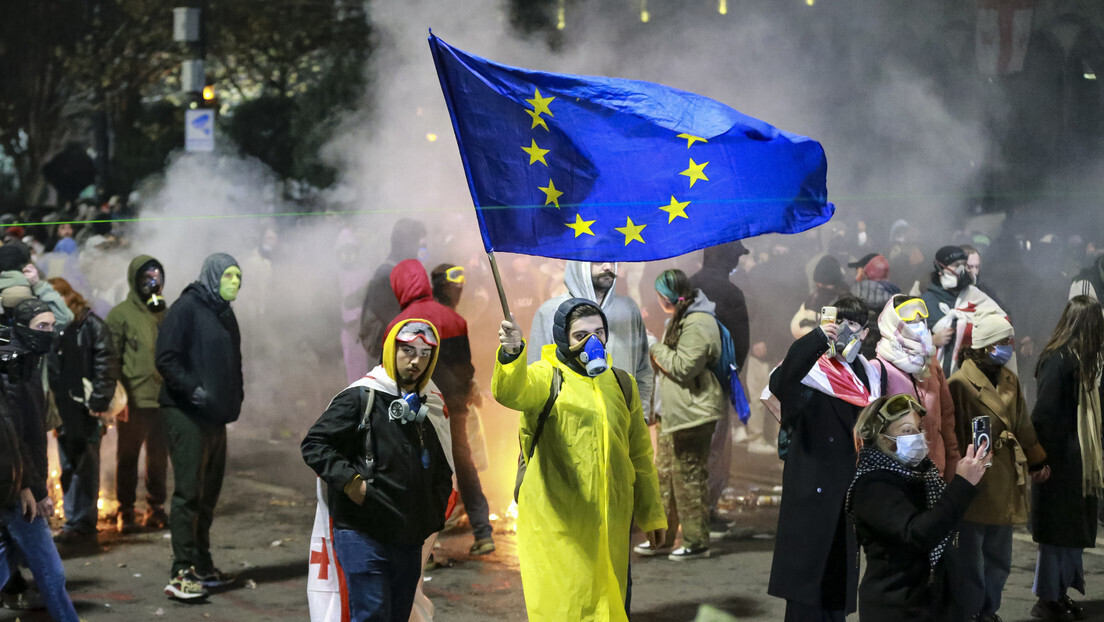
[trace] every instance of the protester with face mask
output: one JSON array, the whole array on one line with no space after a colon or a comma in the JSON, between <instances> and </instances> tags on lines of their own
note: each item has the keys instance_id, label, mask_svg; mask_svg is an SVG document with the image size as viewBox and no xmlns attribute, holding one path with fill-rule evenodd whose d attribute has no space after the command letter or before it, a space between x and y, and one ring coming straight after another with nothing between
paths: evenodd
<instances>
[{"instance_id":1,"label":"protester with face mask","mask_svg":"<svg viewBox=\"0 0 1104 622\"><path fill-rule=\"evenodd\" d=\"M879 374L859 352L869 312L862 301L850 295L836 300L837 323L825 323L792 344L782 364L771 374L769 389L781 405L781 427L789 433L783 476L784 494L782 498L768 594L787 600L785 622L841 622L856 608L855 597L858 579L857 550L852 524L843 509L845 494L855 474L856 452L851 433L860 412L880 395Z\"/></svg>"},{"instance_id":2,"label":"protester with face mask","mask_svg":"<svg viewBox=\"0 0 1104 622\"><path fill-rule=\"evenodd\" d=\"M851 293L865 302L871 315L868 325L869 333L863 344L863 354L868 358L874 358L876 346L881 337L878 324L878 315L891 297L901 293L901 289L889 280L889 263L883 255L876 253L870 253L857 261L849 263L848 267L856 269L855 281L851 288Z\"/></svg>"},{"instance_id":3,"label":"protester with face mask","mask_svg":"<svg viewBox=\"0 0 1104 622\"><path fill-rule=\"evenodd\" d=\"M0 299L10 287L28 288L30 293L47 304L56 319L56 330L63 330L73 319L72 313L62 298L46 280L42 279L37 267L32 263L30 249L17 239L0 246Z\"/></svg>"},{"instance_id":4,"label":"protester with face mask","mask_svg":"<svg viewBox=\"0 0 1104 622\"><path fill-rule=\"evenodd\" d=\"M86 300L63 279L54 277L50 282L69 304L75 319L62 334L57 355L50 360L50 386L62 424L57 436L62 488L64 493L65 525L55 537L56 542L95 544L97 540L98 500L100 488L100 447L103 433L110 422L105 420L116 390L118 367L112 346L110 331L104 321L91 311Z\"/></svg>"},{"instance_id":5,"label":"protester with face mask","mask_svg":"<svg viewBox=\"0 0 1104 622\"><path fill-rule=\"evenodd\" d=\"M0 346L0 373L4 386L4 394L0 401L0 414L11 427L4 438L15 438L17 447L5 447L3 459L11 465L16 457L21 471L13 498L0 499L0 584L24 583L21 576L12 572L15 553L27 565L34 577L46 608L53 619L62 622L77 622L78 618L65 586L64 567L52 540L48 520L54 514L54 504L47 492L48 460L45 423L46 401L42 380L42 360L56 347L55 319L48 305L34 297L23 300L10 311L13 325L11 341ZM26 602L17 592L5 590L4 604Z\"/></svg>"},{"instance_id":6,"label":"protester with face mask","mask_svg":"<svg viewBox=\"0 0 1104 622\"><path fill-rule=\"evenodd\" d=\"M131 290L126 299L111 309L106 318L113 344L113 350L120 364L120 379L127 394L127 415L117 420L116 495L119 505L116 522L119 533L133 533L139 529L134 510L139 470L138 463L142 447L146 449L145 480L147 510L142 524L151 529L164 529L169 523L164 507L167 497L167 475L168 455L163 417L158 401L162 378L155 365L155 353L159 327L167 307L163 293L165 274L162 263L148 255L140 255L131 260L126 278Z\"/></svg>"},{"instance_id":7,"label":"protester with face mask","mask_svg":"<svg viewBox=\"0 0 1104 622\"><path fill-rule=\"evenodd\" d=\"M423 541L443 528L447 504L452 490L452 472L434 420L444 421L444 401L431 379L440 356L440 338L435 326L423 318L404 318L390 328L384 345L383 362L334 398L300 444L304 460L329 486L328 502L333 521L333 546L345 580L349 620L409 621L423 563Z\"/></svg>"},{"instance_id":8,"label":"protester with face mask","mask_svg":"<svg viewBox=\"0 0 1104 622\"><path fill-rule=\"evenodd\" d=\"M1104 485L1104 452L1101 447L1101 371L1104 366L1104 315L1100 303L1088 296L1080 295L1070 300L1040 357L1036 370L1038 398L1031 417L1041 445L1046 451L1051 474L1047 481L1033 484L1029 525L1034 539L1039 545L1033 590L1038 599L1031 612L1033 616L1049 620L1084 619L1084 611L1068 594L1070 587L1086 594L1085 575L1082 561L1083 549L1096 546L1098 527L1097 510Z\"/></svg>"},{"instance_id":9,"label":"protester with face mask","mask_svg":"<svg viewBox=\"0 0 1104 622\"><path fill-rule=\"evenodd\" d=\"M833 255L824 255L816 265L813 272L814 288L790 321L790 328L794 339L798 339L816 329L819 311L822 307L830 305L833 301L846 294L850 289L843 279L842 269L838 260Z\"/></svg>"},{"instance_id":10,"label":"protester with face mask","mask_svg":"<svg viewBox=\"0 0 1104 622\"><path fill-rule=\"evenodd\" d=\"M542 349L542 359L527 366L521 331L512 321L502 321L491 394L505 407L521 411L519 438L527 468L518 490L517 549L528 619L534 621L588 620L625 622L631 523L635 520L653 548L664 541L666 528L651 444L635 383L607 366L604 351L607 329L606 317L592 301L573 297L560 304L553 318L553 341ZM550 401L546 419L540 415Z\"/></svg>"},{"instance_id":11,"label":"protester with face mask","mask_svg":"<svg viewBox=\"0 0 1104 622\"><path fill-rule=\"evenodd\" d=\"M881 337L876 347L877 357L874 362L882 374L882 383L885 395L908 394L924 406L928 415L924 418L922 427L928 446L930 459L948 482L953 478L961 453L957 439L955 414L946 379L940 366L933 362L935 350L927 323L928 311L923 299L896 294L884 306L878 319Z\"/></svg>"},{"instance_id":12,"label":"protester with face mask","mask_svg":"<svg viewBox=\"0 0 1104 622\"><path fill-rule=\"evenodd\" d=\"M971 444L964 458L957 463L951 479L945 483L934 463L928 458L926 440L920 426L926 410L912 395L902 393L876 399L860 415L854 431L856 444L861 446L856 474L848 491L845 508L854 521L857 538L866 553L866 570L859 588L859 621L906 620L910 622L934 622L952 619L949 596L955 588L947 569L947 557L958 523L976 493L974 487L983 477L989 457L977 457Z\"/></svg>"},{"instance_id":13,"label":"protester with face mask","mask_svg":"<svg viewBox=\"0 0 1104 622\"><path fill-rule=\"evenodd\" d=\"M973 442L972 423L975 417L987 416L991 428L992 450L991 470L977 487L977 494L966 513L959 534L959 552L961 567L956 572L959 587L955 596L968 616L975 616L982 622L998 622L1002 591L1011 569L1012 527L1027 521L1027 482L1044 482L1049 475L1046 452L1038 441L1017 376L1005 366L1012 354L1013 327L1002 315L991 313L976 316L973 323L972 345L960 351L960 368L947 380L955 411L959 447L966 447Z\"/></svg>"},{"instance_id":14,"label":"protester with face mask","mask_svg":"<svg viewBox=\"0 0 1104 622\"><path fill-rule=\"evenodd\" d=\"M666 541L654 547L649 543L639 545L635 550L645 556L665 554L672 560L688 560L709 557L709 514L708 461L716 422L728 412L723 389L711 369L720 356L720 334L715 315L715 305L698 289L691 288L688 278L681 270L673 269L662 272L654 283L661 307L670 316L662 339L651 347L652 360L657 370L658 388L663 411L657 415L658 449L656 459L661 492L667 517L668 528ZM680 523L682 528L681 547L672 550Z\"/></svg>"},{"instance_id":15,"label":"protester with face mask","mask_svg":"<svg viewBox=\"0 0 1104 622\"><path fill-rule=\"evenodd\" d=\"M174 473L174 488L170 518L173 558L170 582L163 591L171 597L183 600L206 597L206 587L218 587L232 582L234 577L215 568L210 551L210 529L222 484L226 461L226 425L238 419L244 397L239 327L231 304L237 297L242 281L242 273L235 259L228 254L216 253L207 257L197 280L187 286L165 315L157 337L155 363L164 380L158 398L165 421L169 451Z\"/></svg>"}]
</instances>

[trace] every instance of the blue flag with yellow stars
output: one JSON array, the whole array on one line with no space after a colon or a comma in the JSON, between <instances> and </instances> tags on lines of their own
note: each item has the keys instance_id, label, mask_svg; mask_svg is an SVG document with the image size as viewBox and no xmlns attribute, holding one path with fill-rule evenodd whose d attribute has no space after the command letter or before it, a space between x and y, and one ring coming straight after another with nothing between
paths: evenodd
<instances>
[{"instance_id":1,"label":"blue flag with yellow stars","mask_svg":"<svg viewBox=\"0 0 1104 622\"><path fill-rule=\"evenodd\" d=\"M828 221L835 207L827 201L825 152L818 141L788 133L708 98L649 82L540 72L501 65L451 47L430 33L429 42L455 131L486 250L590 261L641 261L667 258L705 247L767 233L798 233Z\"/></svg>"}]
</instances>

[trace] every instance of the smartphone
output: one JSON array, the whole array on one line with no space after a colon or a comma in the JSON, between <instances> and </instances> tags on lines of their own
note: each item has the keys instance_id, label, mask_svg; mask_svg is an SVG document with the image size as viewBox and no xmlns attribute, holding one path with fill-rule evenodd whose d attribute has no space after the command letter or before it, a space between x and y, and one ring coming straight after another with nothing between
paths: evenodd
<instances>
[{"instance_id":1,"label":"smartphone","mask_svg":"<svg viewBox=\"0 0 1104 622\"><path fill-rule=\"evenodd\" d=\"M990 416L984 415L972 418L973 443L977 457L982 457L988 453L992 448ZM984 454L978 452L982 442L986 442L987 446Z\"/></svg>"},{"instance_id":2,"label":"smartphone","mask_svg":"<svg viewBox=\"0 0 1104 622\"><path fill-rule=\"evenodd\" d=\"M835 324L837 320L837 308L833 306L826 306L821 308L820 313L820 325L822 326L830 324ZM834 342L830 340L827 356L830 358L836 356L836 346Z\"/></svg>"}]
</instances>

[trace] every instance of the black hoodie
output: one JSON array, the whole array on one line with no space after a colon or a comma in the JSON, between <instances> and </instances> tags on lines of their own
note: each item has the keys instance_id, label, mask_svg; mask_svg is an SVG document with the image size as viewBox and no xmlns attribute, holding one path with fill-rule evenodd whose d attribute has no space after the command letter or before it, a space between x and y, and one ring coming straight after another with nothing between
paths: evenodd
<instances>
[{"instance_id":1,"label":"black hoodie","mask_svg":"<svg viewBox=\"0 0 1104 622\"><path fill-rule=\"evenodd\" d=\"M239 327L230 304L219 296L219 282L225 269L238 264L231 256L220 253L209 256L205 261L199 279L186 287L180 297L168 310L160 327L157 340L156 366L164 381L159 396L161 406L177 408L190 416L212 423L223 424L238 420L244 396ZM197 387L202 387L207 395L201 404L194 401Z\"/></svg>"},{"instance_id":2,"label":"black hoodie","mask_svg":"<svg viewBox=\"0 0 1104 622\"><path fill-rule=\"evenodd\" d=\"M747 252L741 242L737 241L705 249L702 269L689 278L689 282L691 287L702 291L709 300L715 303L716 319L727 328L733 341L736 363L742 369L745 363L750 344L749 315L744 293L730 281L729 275L738 266L739 258Z\"/></svg>"}]
</instances>

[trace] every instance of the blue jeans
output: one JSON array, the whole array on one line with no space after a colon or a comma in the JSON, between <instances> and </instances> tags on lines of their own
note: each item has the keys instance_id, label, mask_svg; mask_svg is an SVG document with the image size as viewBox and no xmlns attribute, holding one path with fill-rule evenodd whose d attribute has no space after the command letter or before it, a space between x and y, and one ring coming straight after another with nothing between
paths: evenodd
<instances>
[{"instance_id":1,"label":"blue jeans","mask_svg":"<svg viewBox=\"0 0 1104 622\"><path fill-rule=\"evenodd\" d=\"M87 534L97 533L98 510L97 505L100 482L100 435L97 431L94 437L87 440L78 456L72 456L66 451L64 442L58 442L58 451L62 474L61 481L64 492L64 506L66 518L64 530Z\"/></svg>"},{"instance_id":2,"label":"blue jeans","mask_svg":"<svg viewBox=\"0 0 1104 622\"><path fill-rule=\"evenodd\" d=\"M962 521L959 528L959 578L951 577L961 585L961 600L967 616L993 614L999 612L1003 589L1011 571L1012 545L1012 527L1008 525L988 525Z\"/></svg>"},{"instance_id":3,"label":"blue jeans","mask_svg":"<svg viewBox=\"0 0 1104 622\"><path fill-rule=\"evenodd\" d=\"M52 534L46 520L41 516L28 523L23 516L19 503L0 510L0 580L0 586L7 582L10 571L9 560L15 549L21 554L23 560L31 571L44 598L47 610L56 622L79 622L78 617L65 587L64 567L52 539Z\"/></svg>"},{"instance_id":4,"label":"blue jeans","mask_svg":"<svg viewBox=\"0 0 1104 622\"><path fill-rule=\"evenodd\" d=\"M346 579L350 613L350 622L407 622L410 616L415 594L421 573L421 544L407 545L381 543L356 530L334 529L334 549Z\"/></svg>"}]
</instances>

